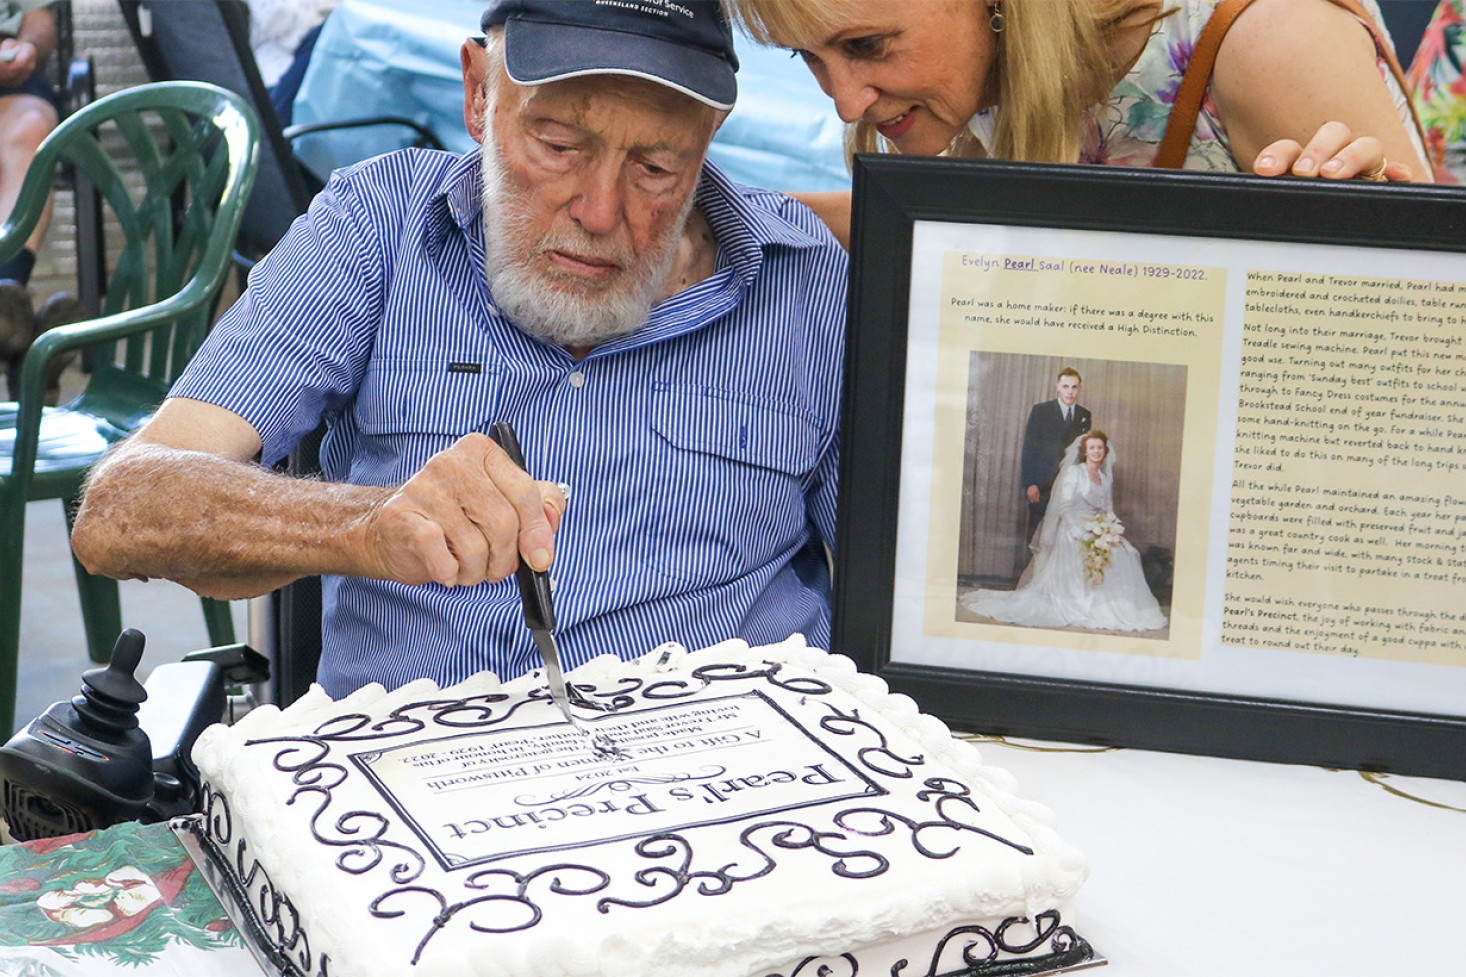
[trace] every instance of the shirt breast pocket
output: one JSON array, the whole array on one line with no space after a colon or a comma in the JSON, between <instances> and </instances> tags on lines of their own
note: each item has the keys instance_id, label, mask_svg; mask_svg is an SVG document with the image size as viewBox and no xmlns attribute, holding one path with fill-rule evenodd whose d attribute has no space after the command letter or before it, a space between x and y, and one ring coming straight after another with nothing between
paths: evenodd
<instances>
[{"instance_id":1,"label":"shirt breast pocket","mask_svg":"<svg viewBox=\"0 0 1466 977\"><path fill-rule=\"evenodd\" d=\"M399 484L412 477L433 455L452 445L460 436L475 431L485 431L493 419L499 383L499 372L468 358L461 362L440 360L428 364L418 360L378 360L370 364L357 395L353 413L361 437L353 467L353 480L366 484Z\"/></svg>"},{"instance_id":2,"label":"shirt breast pocket","mask_svg":"<svg viewBox=\"0 0 1466 977\"><path fill-rule=\"evenodd\" d=\"M807 522L804 494L820 453L821 433L813 418L796 405L771 404L750 396L699 387L658 383L653 392L650 421L654 433L645 530L649 563L666 576L705 584L723 582L751 573L797 551L804 544Z\"/></svg>"}]
</instances>

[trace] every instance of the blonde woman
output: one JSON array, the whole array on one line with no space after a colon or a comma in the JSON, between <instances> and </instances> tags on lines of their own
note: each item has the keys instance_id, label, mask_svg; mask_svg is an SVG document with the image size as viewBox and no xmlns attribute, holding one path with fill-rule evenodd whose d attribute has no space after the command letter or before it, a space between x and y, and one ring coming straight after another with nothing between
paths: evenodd
<instances>
[{"instance_id":1,"label":"blonde woman","mask_svg":"<svg viewBox=\"0 0 1466 977\"><path fill-rule=\"evenodd\" d=\"M725 0L733 17L759 42L789 48L802 58L849 126L850 150L1135 166L1152 165L1191 49L1220 0ZM1407 100L1386 67L1386 37L1330 0L1257 0L1239 15L1221 45L1184 164L1185 168L1307 177L1430 180L1430 173ZM800 194L848 245L849 194ZM1382 23L1374 0L1362 0L1375 25Z\"/></svg>"}]
</instances>

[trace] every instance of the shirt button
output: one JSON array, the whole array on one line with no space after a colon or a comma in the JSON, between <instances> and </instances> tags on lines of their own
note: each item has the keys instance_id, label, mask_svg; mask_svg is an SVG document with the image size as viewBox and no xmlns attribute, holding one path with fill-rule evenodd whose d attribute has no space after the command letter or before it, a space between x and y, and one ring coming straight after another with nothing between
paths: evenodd
<instances>
[{"instance_id":1,"label":"shirt button","mask_svg":"<svg viewBox=\"0 0 1466 977\"><path fill-rule=\"evenodd\" d=\"M585 375L581 371L576 371L569 374L567 379L571 386L578 389L582 387L586 381Z\"/></svg>"}]
</instances>

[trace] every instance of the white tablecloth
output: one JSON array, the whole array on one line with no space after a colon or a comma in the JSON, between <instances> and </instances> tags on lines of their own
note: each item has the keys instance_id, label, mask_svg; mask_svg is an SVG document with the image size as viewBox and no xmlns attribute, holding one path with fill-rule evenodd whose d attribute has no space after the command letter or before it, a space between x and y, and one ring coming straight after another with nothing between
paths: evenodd
<instances>
[{"instance_id":1,"label":"white tablecloth","mask_svg":"<svg viewBox=\"0 0 1466 977\"><path fill-rule=\"evenodd\" d=\"M1110 963L1096 977L1327 977L1466 974L1466 956L1458 937L1466 905L1466 783L1379 775L1373 783L1357 772L1125 750L1098 752L1041 752L1002 743L979 742L984 758L1016 775L1021 796L1046 803L1058 815L1060 834L1091 858L1092 874L1079 896L1074 926ZM1388 792L1387 786L1414 796L1415 801ZM1013 741L1052 750L1055 744ZM1463 810L1431 807L1424 800Z\"/></svg>"}]
</instances>

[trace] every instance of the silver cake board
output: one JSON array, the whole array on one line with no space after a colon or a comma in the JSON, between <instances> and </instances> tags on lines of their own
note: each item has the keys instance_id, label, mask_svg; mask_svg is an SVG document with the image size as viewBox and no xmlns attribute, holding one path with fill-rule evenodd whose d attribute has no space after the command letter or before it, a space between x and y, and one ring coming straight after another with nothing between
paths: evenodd
<instances>
[{"instance_id":1,"label":"silver cake board","mask_svg":"<svg viewBox=\"0 0 1466 977\"><path fill-rule=\"evenodd\" d=\"M203 814L194 814L171 819L170 827L238 931L266 977L307 977L286 958L268 937L243 888L221 866L223 855L209 840L202 830ZM1109 960L1096 952L1086 959L1076 963L1033 969L1036 962L1017 959L999 960L975 969L966 967L926 977L1037 977L1076 972L1106 965Z\"/></svg>"},{"instance_id":2,"label":"silver cake board","mask_svg":"<svg viewBox=\"0 0 1466 977\"><path fill-rule=\"evenodd\" d=\"M223 857L202 832L203 814L193 814L170 819L169 826L241 936L246 947L259 965L265 977L307 977L286 959L267 937L258 917L249 904L247 894L221 866Z\"/></svg>"}]
</instances>

